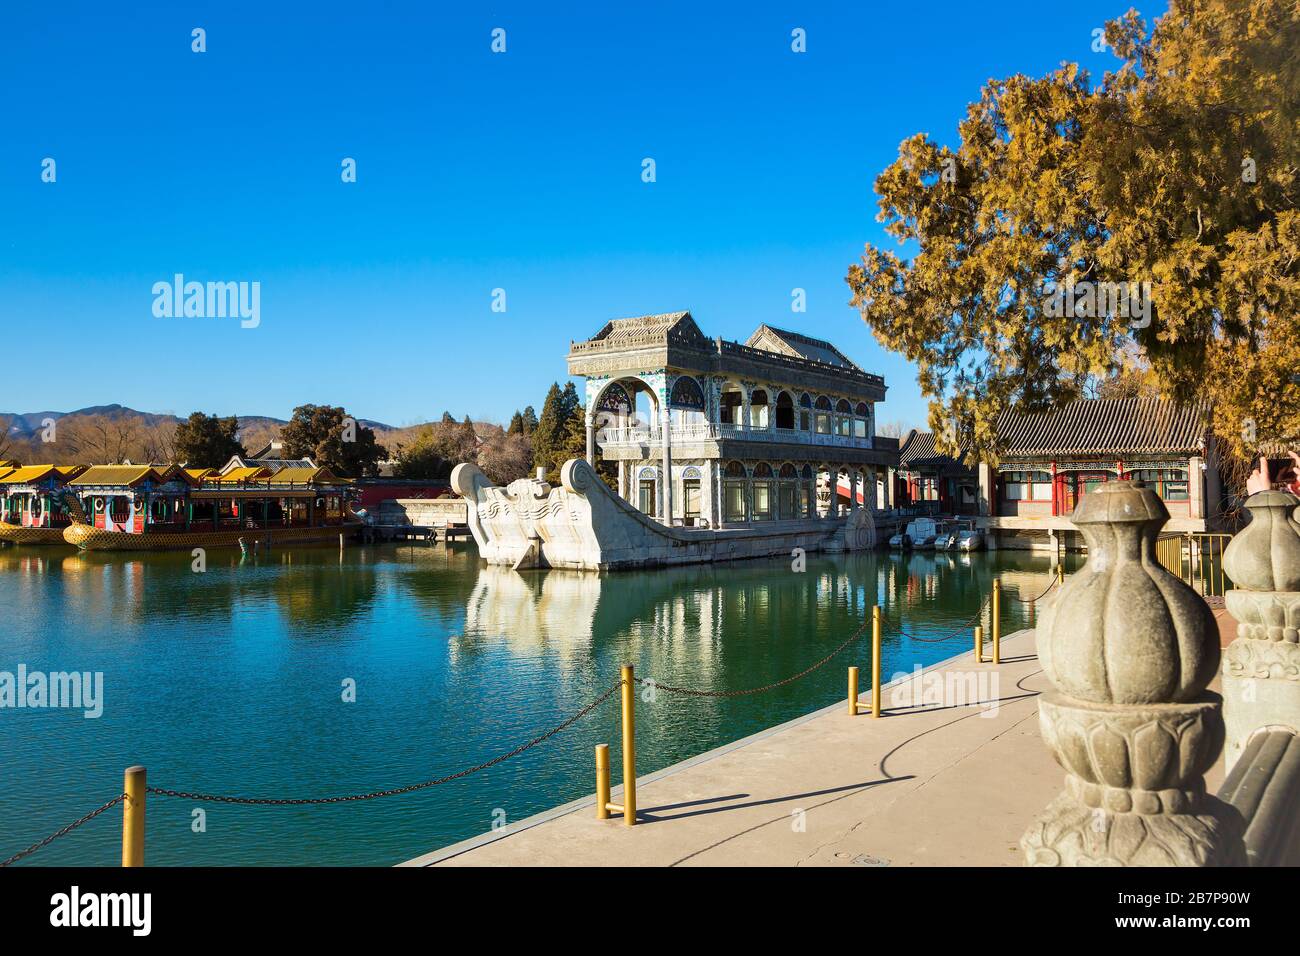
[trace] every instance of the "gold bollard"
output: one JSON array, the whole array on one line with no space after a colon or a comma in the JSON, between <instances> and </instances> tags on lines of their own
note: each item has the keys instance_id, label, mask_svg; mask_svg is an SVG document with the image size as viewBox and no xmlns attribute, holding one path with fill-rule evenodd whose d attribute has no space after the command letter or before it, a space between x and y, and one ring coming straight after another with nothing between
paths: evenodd
<instances>
[{"instance_id":1,"label":"gold bollard","mask_svg":"<svg viewBox=\"0 0 1300 956\"><path fill-rule=\"evenodd\" d=\"M995 666L1000 664L1000 628L995 627L993 631L992 648L992 662ZM1032 612L1032 604L1031 607L1031 614Z\"/></svg>"},{"instance_id":2,"label":"gold bollard","mask_svg":"<svg viewBox=\"0 0 1300 956\"><path fill-rule=\"evenodd\" d=\"M146 780L146 768L138 765L127 768L124 774L124 787L122 843L122 867L142 867L144 863Z\"/></svg>"},{"instance_id":3,"label":"gold bollard","mask_svg":"<svg viewBox=\"0 0 1300 956\"><path fill-rule=\"evenodd\" d=\"M1057 572L1057 584L1062 586L1064 579L1063 565L1058 559Z\"/></svg>"},{"instance_id":4,"label":"gold bollard","mask_svg":"<svg viewBox=\"0 0 1300 956\"><path fill-rule=\"evenodd\" d=\"M879 718L881 714L881 611L879 605L873 605L872 636L872 714L873 718Z\"/></svg>"},{"instance_id":5,"label":"gold bollard","mask_svg":"<svg viewBox=\"0 0 1300 956\"><path fill-rule=\"evenodd\" d=\"M976 663L983 663L982 653L983 645L983 625L976 625L974 629L974 654Z\"/></svg>"},{"instance_id":6,"label":"gold bollard","mask_svg":"<svg viewBox=\"0 0 1300 956\"><path fill-rule=\"evenodd\" d=\"M1000 578L993 579L991 615L991 626L993 643L996 648L1000 644L1000 615L1001 595Z\"/></svg>"},{"instance_id":7,"label":"gold bollard","mask_svg":"<svg viewBox=\"0 0 1300 956\"><path fill-rule=\"evenodd\" d=\"M855 666L848 667L848 711L850 716L856 716L858 712L859 682L859 668Z\"/></svg>"},{"instance_id":8,"label":"gold bollard","mask_svg":"<svg viewBox=\"0 0 1300 956\"><path fill-rule=\"evenodd\" d=\"M623 778L624 793L623 812L625 825L630 826L635 825L636 809L635 725L634 699L635 689L632 665L624 665L622 669L622 722Z\"/></svg>"},{"instance_id":9,"label":"gold bollard","mask_svg":"<svg viewBox=\"0 0 1300 956\"><path fill-rule=\"evenodd\" d=\"M596 781L596 817L601 820L608 819L610 815L610 774L608 744L600 744L595 747Z\"/></svg>"}]
</instances>

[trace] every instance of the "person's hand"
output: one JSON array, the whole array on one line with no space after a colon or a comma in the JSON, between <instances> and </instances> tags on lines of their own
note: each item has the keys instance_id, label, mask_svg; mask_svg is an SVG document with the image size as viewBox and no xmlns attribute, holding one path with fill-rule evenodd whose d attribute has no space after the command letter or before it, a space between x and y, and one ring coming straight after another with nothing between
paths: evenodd
<instances>
[{"instance_id":1,"label":"person's hand","mask_svg":"<svg viewBox=\"0 0 1300 956\"><path fill-rule=\"evenodd\" d=\"M1292 493L1300 496L1300 456L1295 452L1288 452L1292 462L1289 479L1286 483L1286 488Z\"/></svg>"},{"instance_id":2,"label":"person's hand","mask_svg":"<svg viewBox=\"0 0 1300 956\"><path fill-rule=\"evenodd\" d=\"M1258 467L1251 473L1246 482L1246 491L1248 496L1260 491L1272 490L1274 478L1271 474L1268 461L1266 456L1261 456ZM1277 476L1277 480L1293 493L1300 496L1300 455L1293 451L1287 453L1292 461L1291 465L1286 467L1281 474Z\"/></svg>"},{"instance_id":3,"label":"person's hand","mask_svg":"<svg viewBox=\"0 0 1300 956\"><path fill-rule=\"evenodd\" d=\"M1257 468L1251 472L1246 481L1246 495L1252 495L1258 492L1271 490L1272 484L1267 456L1261 455Z\"/></svg>"}]
</instances>

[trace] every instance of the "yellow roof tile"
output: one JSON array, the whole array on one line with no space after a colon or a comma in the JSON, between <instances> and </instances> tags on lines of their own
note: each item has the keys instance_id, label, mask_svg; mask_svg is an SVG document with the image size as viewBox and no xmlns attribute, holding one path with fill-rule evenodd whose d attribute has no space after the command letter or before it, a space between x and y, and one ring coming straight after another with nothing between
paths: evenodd
<instances>
[{"instance_id":1,"label":"yellow roof tile","mask_svg":"<svg viewBox=\"0 0 1300 956\"><path fill-rule=\"evenodd\" d=\"M298 485L311 484L350 484L349 480L335 476L329 468L288 467L280 470L270 477L269 484L273 485L290 484Z\"/></svg>"},{"instance_id":2,"label":"yellow roof tile","mask_svg":"<svg viewBox=\"0 0 1300 956\"><path fill-rule=\"evenodd\" d=\"M0 479L0 483L11 484L24 484L41 480L56 471L55 466L48 464L44 465L35 465L17 468Z\"/></svg>"},{"instance_id":3,"label":"yellow roof tile","mask_svg":"<svg viewBox=\"0 0 1300 956\"><path fill-rule=\"evenodd\" d=\"M240 482L255 481L266 477L269 472L261 466L251 466L247 467L237 467L222 475L211 474L206 477L207 481L227 484Z\"/></svg>"},{"instance_id":4,"label":"yellow roof tile","mask_svg":"<svg viewBox=\"0 0 1300 956\"><path fill-rule=\"evenodd\" d=\"M161 477L153 468L146 466L132 466L100 465L90 467L80 475L70 481L69 484L78 486L97 485L132 486L150 478L160 481Z\"/></svg>"}]
</instances>

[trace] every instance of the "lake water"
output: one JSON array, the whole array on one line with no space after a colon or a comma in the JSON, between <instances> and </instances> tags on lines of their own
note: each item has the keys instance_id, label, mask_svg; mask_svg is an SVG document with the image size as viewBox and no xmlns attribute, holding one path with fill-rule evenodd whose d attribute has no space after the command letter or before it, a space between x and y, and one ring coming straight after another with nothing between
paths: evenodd
<instances>
[{"instance_id":1,"label":"lake water","mask_svg":"<svg viewBox=\"0 0 1300 956\"><path fill-rule=\"evenodd\" d=\"M451 773L513 749L582 708L616 681L622 662L665 684L716 690L749 689L796 673L828 654L866 620L875 601L916 637L941 637L972 619L999 574L1011 594L1035 595L1052 581L1048 556L1023 553L810 556L802 573L781 559L609 575L554 571L521 573L480 564L473 544L284 549L242 560L237 552L209 551L206 573L194 573L189 554L86 555L64 548L7 548L0 553L0 670L103 672L103 715L94 720L70 709L0 709L0 860L119 794L125 766L144 764L151 786L253 797L317 797L395 788ZM392 864L593 792L593 744L609 742L616 786L620 781L618 697L538 747L480 773L416 793L337 805L250 807L150 796L147 820L147 864ZM845 667L858 663L869 685L869 638L801 680L761 695L719 699L657 694L654 703L638 702L638 771L642 775L845 698ZM120 808L113 809L19 865L116 865L120 859ZM967 651L970 638L930 644L885 629L884 676ZM1026 605L1004 602L1004 634L1031 621ZM206 811L205 831L196 833L194 809ZM343 700L346 681L355 681L355 703Z\"/></svg>"}]
</instances>

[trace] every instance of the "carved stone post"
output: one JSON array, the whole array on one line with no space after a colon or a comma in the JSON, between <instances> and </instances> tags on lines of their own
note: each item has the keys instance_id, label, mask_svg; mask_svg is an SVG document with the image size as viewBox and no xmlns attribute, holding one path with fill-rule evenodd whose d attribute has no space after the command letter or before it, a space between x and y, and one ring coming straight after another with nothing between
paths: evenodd
<instances>
[{"instance_id":1,"label":"carved stone post","mask_svg":"<svg viewBox=\"0 0 1300 956\"><path fill-rule=\"evenodd\" d=\"M1072 517L1088 544L1088 561L1041 610L1036 646L1045 672L1057 690L1040 698L1040 721L1044 740L1067 773L1065 791L1041 814L1020 839L1029 865L1200 865L1245 864L1239 815L1205 791L1203 774L1217 759L1225 737L1219 696L1205 691L1220 661L1216 625L1206 601L1157 563L1154 543L1169 514L1157 494L1137 481L1108 482L1084 496Z\"/></svg>"},{"instance_id":2,"label":"carved stone post","mask_svg":"<svg viewBox=\"0 0 1300 956\"><path fill-rule=\"evenodd\" d=\"M1245 504L1253 519L1235 536L1224 553L1224 570L1235 586L1225 594L1226 609L1238 623L1238 636L1223 654L1223 683L1227 740L1225 759L1229 769L1240 755L1249 737L1259 729L1286 729L1300 734L1300 526L1292 514L1300 503L1291 493L1269 490L1252 495Z\"/></svg>"}]
</instances>

